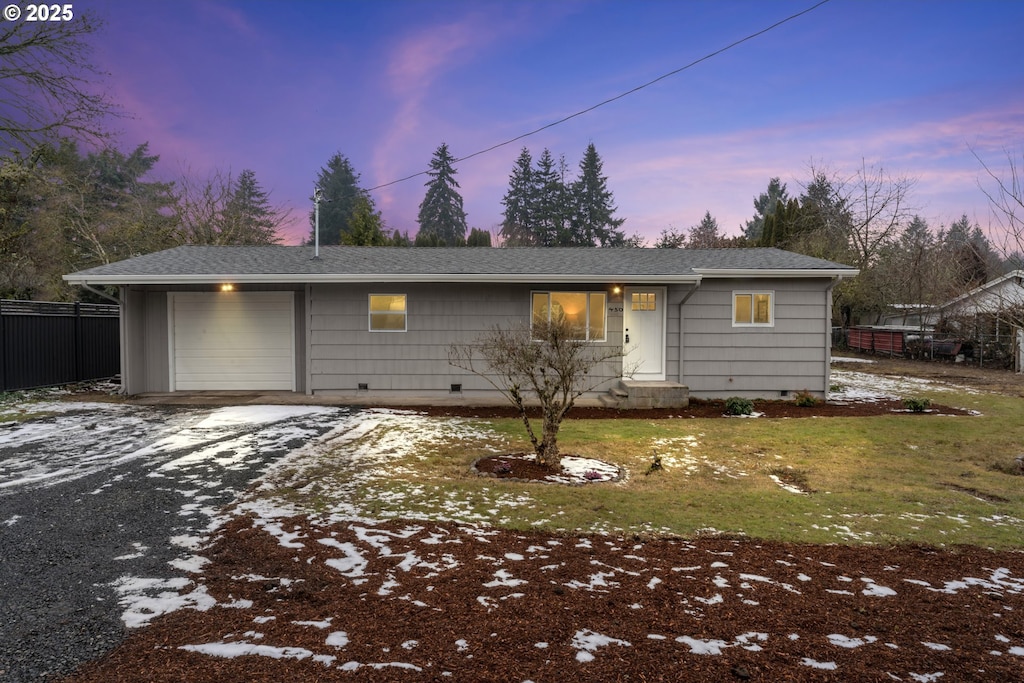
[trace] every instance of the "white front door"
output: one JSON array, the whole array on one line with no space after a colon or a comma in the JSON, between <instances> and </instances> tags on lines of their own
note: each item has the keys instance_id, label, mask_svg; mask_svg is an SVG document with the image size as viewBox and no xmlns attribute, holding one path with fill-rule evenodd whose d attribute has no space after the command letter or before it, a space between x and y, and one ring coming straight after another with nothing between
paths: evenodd
<instances>
[{"instance_id":1,"label":"white front door","mask_svg":"<svg viewBox=\"0 0 1024 683\"><path fill-rule=\"evenodd\" d=\"M623 363L624 373L627 379L643 380L666 380L665 351L666 289L662 287L626 287L624 291L623 322L623 344L624 350Z\"/></svg>"}]
</instances>

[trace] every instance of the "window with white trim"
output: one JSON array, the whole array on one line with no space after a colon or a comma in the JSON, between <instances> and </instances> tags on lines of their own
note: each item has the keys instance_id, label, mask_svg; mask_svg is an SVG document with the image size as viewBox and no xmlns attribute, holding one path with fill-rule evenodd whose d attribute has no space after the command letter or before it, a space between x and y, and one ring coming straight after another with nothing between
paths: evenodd
<instances>
[{"instance_id":1,"label":"window with white trim","mask_svg":"<svg viewBox=\"0 0 1024 683\"><path fill-rule=\"evenodd\" d=\"M369 294L369 332L403 332L407 330L407 300L405 294Z\"/></svg>"},{"instance_id":2,"label":"window with white trim","mask_svg":"<svg viewBox=\"0 0 1024 683\"><path fill-rule=\"evenodd\" d=\"M746 292L733 292L733 326L774 326L774 292L758 292L748 291Z\"/></svg>"},{"instance_id":3,"label":"window with white trim","mask_svg":"<svg viewBox=\"0 0 1024 683\"><path fill-rule=\"evenodd\" d=\"M570 325L575 339L594 341L606 341L606 319L607 293L600 292L534 291L532 295L531 310L532 308L531 326L560 320L564 320Z\"/></svg>"}]
</instances>

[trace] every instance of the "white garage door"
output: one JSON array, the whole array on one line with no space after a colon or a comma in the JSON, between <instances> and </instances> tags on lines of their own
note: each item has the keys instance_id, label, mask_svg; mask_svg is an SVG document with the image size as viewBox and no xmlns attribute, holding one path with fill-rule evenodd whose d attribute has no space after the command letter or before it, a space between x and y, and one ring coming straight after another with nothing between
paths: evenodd
<instances>
[{"instance_id":1,"label":"white garage door","mask_svg":"<svg viewBox=\"0 0 1024 683\"><path fill-rule=\"evenodd\" d=\"M239 292L187 293L169 293L171 376L171 390L295 390L294 323L294 300L291 292Z\"/></svg>"}]
</instances>

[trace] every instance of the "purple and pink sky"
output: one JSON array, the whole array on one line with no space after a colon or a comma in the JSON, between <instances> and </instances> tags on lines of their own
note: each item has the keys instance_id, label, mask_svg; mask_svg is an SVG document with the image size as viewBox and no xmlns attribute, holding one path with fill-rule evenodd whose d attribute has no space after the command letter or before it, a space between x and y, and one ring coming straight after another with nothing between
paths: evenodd
<instances>
[{"instance_id":1,"label":"purple and pink sky","mask_svg":"<svg viewBox=\"0 0 1024 683\"><path fill-rule=\"evenodd\" d=\"M110 74L105 86L131 117L114 123L122 150L149 141L162 177L252 169L275 203L293 210L284 241L295 244L308 235L313 184L318 171L336 151L348 156L367 189L423 170L442 141L458 158L492 146L636 87L812 6L816 1L581 1L395 0L326 2L265 0L91 0L74 6L94 8L108 22L95 41L95 62ZM997 170L1005 168L1007 151L1020 158L1024 137L1024 58L1020 55L1024 2L969 0L833 0L807 14L643 90L531 137L461 163L456 167L470 226L497 231L512 164L525 144L536 158L545 147L566 158L574 172L588 143L595 143L627 234L640 233L652 240L666 227L689 228L709 210L728 235L753 215L752 200L778 175L797 196L812 163L851 175L863 162L918 179L912 203L934 228L966 215L986 228L991 221L977 154ZM388 228L416 233L424 176L372 192Z\"/></svg>"}]
</instances>

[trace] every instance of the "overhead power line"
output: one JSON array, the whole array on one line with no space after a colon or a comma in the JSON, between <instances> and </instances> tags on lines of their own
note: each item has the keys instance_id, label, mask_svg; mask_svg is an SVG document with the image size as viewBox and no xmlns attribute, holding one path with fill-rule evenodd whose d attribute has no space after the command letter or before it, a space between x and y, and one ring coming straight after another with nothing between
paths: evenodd
<instances>
[{"instance_id":1,"label":"overhead power line","mask_svg":"<svg viewBox=\"0 0 1024 683\"><path fill-rule=\"evenodd\" d=\"M564 123L633 94L700 64L817 9L832 0L822 0L813 5L733 42L719 49L705 55L685 65L626 91L540 127L473 153L455 159L452 163L458 163L490 152ZM425 175L429 172L425 170L369 188L368 192L403 182Z\"/></svg>"}]
</instances>

